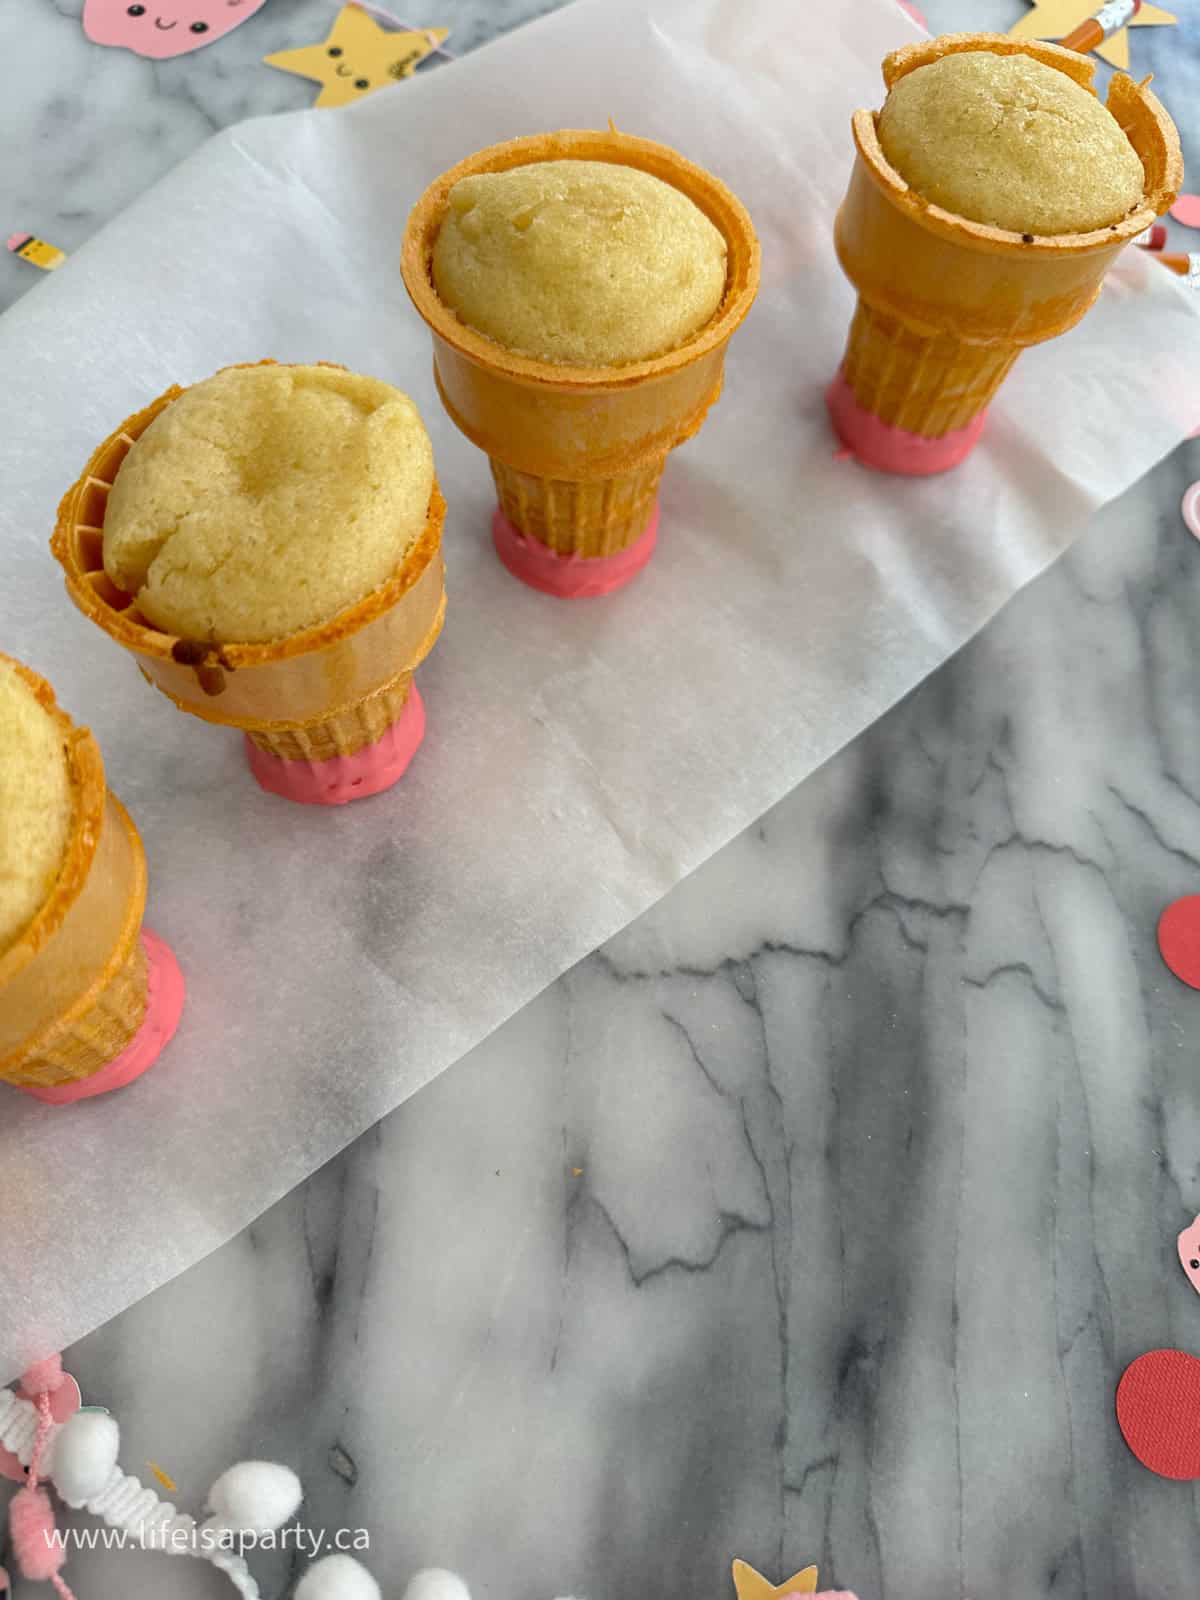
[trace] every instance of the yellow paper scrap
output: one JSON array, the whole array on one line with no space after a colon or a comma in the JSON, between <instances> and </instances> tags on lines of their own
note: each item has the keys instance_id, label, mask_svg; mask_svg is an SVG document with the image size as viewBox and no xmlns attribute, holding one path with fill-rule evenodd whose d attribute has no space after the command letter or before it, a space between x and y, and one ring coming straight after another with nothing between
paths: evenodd
<instances>
[{"instance_id":1,"label":"yellow paper scrap","mask_svg":"<svg viewBox=\"0 0 1200 1600\"><path fill-rule=\"evenodd\" d=\"M780 1585L774 1586L745 1561L735 1560L732 1567L733 1579L738 1600L784 1600L785 1596L815 1594L817 1589L818 1569L816 1565L811 1565L797 1573Z\"/></svg>"}]
</instances>

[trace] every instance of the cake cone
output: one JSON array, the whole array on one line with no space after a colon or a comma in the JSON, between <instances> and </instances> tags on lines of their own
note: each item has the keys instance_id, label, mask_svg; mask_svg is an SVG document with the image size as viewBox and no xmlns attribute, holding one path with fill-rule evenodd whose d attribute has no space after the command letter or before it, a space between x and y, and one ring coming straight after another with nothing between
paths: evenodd
<instances>
[{"instance_id":1,"label":"cake cone","mask_svg":"<svg viewBox=\"0 0 1200 1600\"><path fill-rule=\"evenodd\" d=\"M835 239L840 263L858 291L858 303L840 371L828 397L842 439L868 464L906 472L939 471L961 460L977 439L983 413L1022 349L1063 333L1081 319L1100 292L1102 278L1119 251L1172 204L1182 180L1182 158L1175 126L1148 87L1118 73L1111 82L1107 104L1143 163L1145 182L1142 204L1121 222L1089 233L1043 236L1015 233L963 218L922 200L889 164L878 142L876 114L858 110L851 119L856 155L849 188L836 220ZM984 50L1030 56L1092 89L1093 62L1054 45L983 33L945 36L908 46L885 58L882 75L889 89L899 78L952 52Z\"/></svg>"},{"instance_id":2,"label":"cake cone","mask_svg":"<svg viewBox=\"0 0 1200 1600\"><path fill-rule=\"evenodd\" d=\"M443 625L445 606L441 539L446 505L435 480L424 529L390 580L359 602L326 622L269 643L230 643L182 639L159 630L141 616L132 598L114 587L103 567L103 525L109 490L129 449L161 411L183 391L176 386L129 419L97 448L80 477L62 500L51 548L64 569L68 592L79 609L135 657L144 675L182 710L204 720L242 729L257 749L282 761L316 764L353 757L374 746L405 712L412 689L414 669L431 649Z\"/></svg>"},{"instance_id":3,"label":"cake cone","mask_svg":"<svg viewBox=\"0 0 1200 1600\"><path fill-rule=\"evenodd\" d=\"M735 197L715 178L660 144L611 131L569 131L517 139L482 150L438 178L419 200L408 221L402 251L402 274L411 299L433 334L435 379L451 419L490 459L501 511L519 534L559 556L587 561L618 557L645 536L654 516L659 482L668 452L697 432L721 391L726 346L751 306L759 282L759 248L749 217ZM563 159L595 160L637 167L684 192L722 233L729 252L725 295L714 318L686 345L654 359L616 367L567 367L516 354L461 322L437 295L432 276L432 252L454 184L470 175Z\"/></svg>"},{"instance_id":4,"label":"cake cone","mask_svg":"<svg viewBox=\"0 0 1200 1600\"><path fill-rule=\"evenodd\" d=\"M106 787L100 750L88 729L75 726L58 706L49 684L6 656L62 730L74 809L71 828L61 868L48 898L14 945L0 956L0 1080L22 1087L56 1087L93 1077L130 1046L141 1028L147 1011L147 962L140 935L146 892L146 865L141 841L126 811Z\"/></svg>"}]
</instances>

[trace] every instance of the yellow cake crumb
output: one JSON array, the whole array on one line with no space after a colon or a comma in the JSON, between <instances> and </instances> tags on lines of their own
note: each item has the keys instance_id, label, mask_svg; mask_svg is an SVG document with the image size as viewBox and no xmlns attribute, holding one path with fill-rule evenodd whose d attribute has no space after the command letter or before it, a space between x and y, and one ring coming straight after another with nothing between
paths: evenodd
<instances>
[{"instance_id":1,"label":"yellow cake crumb","mask_svg":"<svg viewBox=\"0 0 1200 1600\"><path fill-rule=\"evenodd\" d=\"M514 352L556 364L597 367L625 364L656 357L680 346L710 321L722 301L726 280L726 244L723 235L686 195L654 176L633 167L601 161L558 160L462 178L450 191L448 212L433 249L433 275L438 294L463 322Z\"/></svg>"},{"instance_id":2,"label":"yellow cake crumb","mask_svg":"<svg viewBox=\"0 0 1200 1600\"><path fill-rule=\"evenodd\" d=\"M60 870L69 835L74 806L62 726L42 706L29 686L10 663L0 658L0 955L10 949L50 894Z\"/></svg>"},{"instance_id":3,"label":"yellow cake crumb","mask_svg":"<svg viewBox=\"0 0 1200 1600\"><path fill-rule=\"evenodd\" d=\"M1139 205L1146 181L1140 159L1114 117L1098 99L1065 74L1024 54L1002 55L986 50L952 53L907 74L893 85L879 117L878 134L885 157L911 188L927 200L962 217L1016 232L1047 236L1090 231L1117 223Z\"/></svg>"},{"instance_id":4,"label":"yellow cake crumb","mask_svg":"<svg viewBox=\"0 0 1200 1600\"><path fill-rule=\"evenodd\" d=\"M184 392L158 415L125 457L112 487L104 522L103 555L106 572L119 588L136 596L139 610L154 626L183 637L233 643L277 640L333 617L381 586L395 571L425 525L434 477L432 447L412 400L385 382L331 367L264 365L226 370Z\"/></svg>"}]
</instances>

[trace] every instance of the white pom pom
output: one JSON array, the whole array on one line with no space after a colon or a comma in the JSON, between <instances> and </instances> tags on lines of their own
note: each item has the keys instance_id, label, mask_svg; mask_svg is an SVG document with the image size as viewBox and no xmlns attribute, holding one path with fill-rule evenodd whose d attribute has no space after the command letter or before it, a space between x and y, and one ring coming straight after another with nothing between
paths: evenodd
<instances>
[{"instance_id":1,"label":"white pom pom","mask_svg":"<svg viewBox=\"0 0 1200 1600\"><path fill-rule=\"evenodd\" d=\"M450 1571L436 1568L419 1571L411 1580L405 1592L404 1600L470 1600L469 1590L462 1578Z\"/></svg>"},{"instance_id":2,"label":"white pom pom","mask_svg":"<svg viewBox=\"0 0 1200 1600\"><path fill-rule=\"evenodd\" d=\"M346 1554L333 1554L312 1565L295 1590L295 1600L381 1600L381 1592L373 1576L356 1560Z\"/></svg>"},{"instance_id":3,"label":"white pom pom","mask_svg":"<svg viewBox=\"0 0 1200 1600\"><path fill-rule=\"evenodd\" d=\"M78 1507L98 1496L108 1483L118 1459L120 1444L120 1427L113 1417L103 1412L78 1411L64 1423L54 1439L51 1478L61 1498L69 1505Z\"/></svg>"},{"instance_id":4,"label":"white pom pom","mask_svg":"<svg viewBox=\"0 0 1200 1600\"><path fill-rule=\"evenodd\" d=\"M299 1478L290 1468L276 1463L259 1461L245 1461L232 1466L216 1480L209 1491L208 1506L223 1526L237 1531L264 1535L279 1528L293 1516L301 1503L303 1492Z\"/></svg>"}]
</instances>

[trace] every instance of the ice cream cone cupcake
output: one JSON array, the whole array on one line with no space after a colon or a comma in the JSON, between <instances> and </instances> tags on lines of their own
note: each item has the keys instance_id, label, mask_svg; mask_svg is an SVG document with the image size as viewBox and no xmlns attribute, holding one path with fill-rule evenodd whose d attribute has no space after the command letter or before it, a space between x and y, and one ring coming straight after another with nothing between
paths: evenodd
<instances>
[{"instance_id":1,"label":"ice cream cone cupcake","mask_svg":"<svg viewBox=\"0 0 1200 1600\"><path fill-rule=\"evenodd\" d=\"M58 706L50 686L18 662L0 654L0 725L5 735L5 838L0 843L0 1079L42 1100L62 1105L125 1086L151 1065L175 1031L183 1006L184 983L170 948L141 924L146 896L146 862L140 838L127 812L106 786L100 750L88 729L76 726Z\"/></svg>"},{"instance_id":2,"label":"ice cream cone cupcake","mask_svg":"<svg viewBox=\"0 0 1200 1600\"><path fill-rule=\"evenodd\" d=\"M413 303L432 331L438 391L454 423L489 456L499 503L492 527L498 554L514 574L544 592L564 597L607 594L643 568L655 548L658 485L668 452L697 432L721 391L726 345L750 308L759 284L759 249L749 216L723 184L664 145L614 132L568 131L517 139L482 150L435 180L410 214L402 251L402 275ZM485 279L471 306L471 273L460 271L463 310L454 309L439 286L439 240L477 180L499 175L529 183L530 202L509 214L523 277L506 297L502 272ZM529 327L528 273L557 268L567 302L558 323ZM603 292L611 276L636 259L625 300L630 317L590 316L585 291ZM568 251L555 262L557 245L586 249L565 234L573 218L584 216L604 271L580 272ZM666 339L670 345L649 355L587 341L587 331L598 326L612 330L633 326L649 346ZM587 163L601 206L574 184L567 163ZM597 225L605 204L614 220L611 239ZM494 238L483 238L478 259L487 267ZM552 165L563 183L537 186ZM721 252L714 288L711 255ZM671 294L654 291L670 276Z\"/></svg>"},{"instance_id":3,"label":"ice cream cone cupcake","mask_svg":"<svg viewBox=\"0 0 1200 1600\"><path fill-rule=\"evenodd\" d=\"M842 365L826 396L836 431L861 462L879 469L917 475L945 470L963 460L980 436L987 406L1023 349L1069 330L1097 299L1105 272L1121 250L1171 204L1183 178L1176 128L1147 86L1118 73L1111 82L1106 112L1092 94L1093 62L1059 46L989 34L962 34L922 41L891 54L882 65L889 98L882 114L858 110L852 120L856 160L834 231L839 260L859 295ZM986 94L995 96L995 119L990 114ZM976 94L972 74L987 86Z\"/></svg>"},{"instance_id":4,"label":"ice cream cone cupcake","mask_svg":"<svg viewBox=\"0 0 1200 1600\"><path fill-rule=\"evenodd\" d=\"M436 641L446 613L441 540L445 510L423 428L410 401L389 386L330 367L290 368L266 364L224 370L209 385L232 378L236 394L172 388L103 441L62 501L52 546L75 604L135 658L144 675L185 713L244 731L250 767L262 787L294 800L335 805L377 793L399 780L421 741L426 721L412 674ZM163 525L178 526L191 542L176 549L163 543L147 569L145 554ZM180 471L187 482L204 485L181 513L169 503ZM117 488L122 467L144 437L149 447L137 471ZM184 395L203 401L196 418L171 410ZM178 424L173 435L151 438L148 432L160 417ZM208 452L183 470L194 436ZM197 567L209 575L200 589L190 580ZM274 391L265 398L256 391L264 376Z\"/></svg>"}]
</instances>

